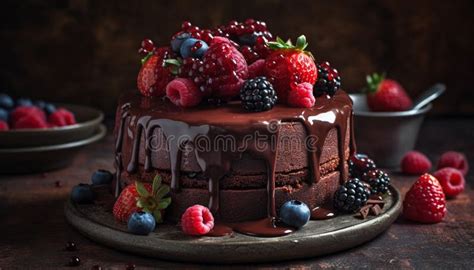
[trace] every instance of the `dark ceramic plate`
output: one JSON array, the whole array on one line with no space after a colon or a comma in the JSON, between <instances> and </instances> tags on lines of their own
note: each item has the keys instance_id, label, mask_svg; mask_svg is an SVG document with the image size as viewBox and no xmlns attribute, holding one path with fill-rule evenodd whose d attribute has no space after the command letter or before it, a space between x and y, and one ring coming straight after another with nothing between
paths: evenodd
<instances>
[{"instance_id":1,"label":"dark ceramic plate","mask_svg":"<svg viewBox=\"0 0 474 270\"><path fill-rule=\"evenodd\" d=\"M101 111L88 107L76 105L61 104L57 104L58 107L63 107L74 113L76 118L77 124L69 126L63 127L44 129L30 129L12 130L4 132L0 132L0 148L9 148L32 147L63 144L83 140L92 136L100 124L103 120L104 116Z\"/></svg>"},{"instance_id":2,"label":"dark ceramic plate","mask_svg":"<svg viewBox=\"0 0 474 270\"><path fill-rule=\"evenodd\" d=\"M20 173L22 174L49 171L65 167L69 165L72 161L79 148L97 141L103 138L106 133L106 129L104 125L99 125L92 131L92 135L90 137L80 140L63 144L33 147L12 148L0 149L0 173L4 174L11 173Z\"/></svg>"}]
</instances>

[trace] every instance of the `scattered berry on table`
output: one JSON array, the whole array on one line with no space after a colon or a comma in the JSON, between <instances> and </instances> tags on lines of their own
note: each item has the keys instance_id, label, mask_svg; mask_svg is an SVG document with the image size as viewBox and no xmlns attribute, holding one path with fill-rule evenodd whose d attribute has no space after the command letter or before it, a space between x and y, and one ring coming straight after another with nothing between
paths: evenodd
<instances>
[{"instance_id":1,"label":"scattered berry on table","mask_svg":"<svg viewBox=\"0 0 474 270\"><path fill-rule=\"evenodd\" d=\"M247 80L240 91L240 96L242 104L245 110L253 112L267 111L273 108L277 101L276 93L271 84L265 77L258 77L254 79Z\"/></svg>"},{"instance_id":2,"label":"scattered berry on table","mask_svg":"<svg viewBox=\"0 0 474 270\"><path fill-rule=\"evenodd\" d=\"M84 184L80 184L75 186L74 186L71 193L71 198L73 202L80 204L88 204L93 203L94 199L94 194L90 186L91 185Z\"/></svg>"},{"instance_id":3,"label":"scattered berry on table","mask_svg":"<svg viewBox=\"0 0 474 270\"><path fill-rule=\"evenodd\" d=\"M445 195L441 186L437 179L433 176L429 174L422 174L406 194L403 204L403 216L410 220L425 223L437 223L443 220L446 213L446 204Z\"/></svg>"},{"instance_id":4,"label":"scattered berry on table","mask_svg":"<svg viewBox=\"0 0 474 270\"><path fill-rule=\"evenodd\" d=\"M466 176L469 169L469 165L466 156L462 153L454 151L449 151L444 153L443 153L439 160L437 164L437 169L440 169L446 167L450 167L455 168L462 172L464 176Z\"/></svg>"},{"instance_id":5,"label":"scattered berry on table","mask_svg":"<svg viewBox=\"0 0 474 270\"><path fill-rule=\"evenodd\" d=\"M152 52L154 53L149 53L142 61L142 66L139 72L137 79L137 87L143 96L158 96L160 97L165 95L165 90L166 86L174 77L172 71L172 67L165 65L165 60L173 58L172 52L169 47L163 47L157 48Z\"/></svg>"},{"instance_id":6,"label":"scattered berry on table","mask_svg":"<svg viewBox=\"0 0 474 270\"><path fill-rule=\"evenodd\" d=\"M370 187L371 194L384 194L388 192L388 188L390 184L390 179L387 173L383 172L383 171L378 169L374 169L364 173L362 176L362 181L363 181L371 186Z\"/></svg>"},{"instance_id":7,"label":"scattered berry on table","mask_svg":"<svg viewBox=\"0 0 474 270\"><path fill-rule=\"evenodd\" d=\"M75 242L69 241L68 241L65 246L65 250L70 251L75 251L77 250L77 246Z\"/></svg>"},{"instance_id":8,"label":"scattered berry on table","mask_svg":"<svg viewBox=\"0 0 474 270\"><path fill-rule=\"evenodd\" d=\"M182 216L181 219L181 223L182 229L185 234L197 236L207 234L214 226L214 218L212 214L208 208L201 205L195 205L188 208Z\"/></svg>"},{"instance_id":9,"label":"scattered berry on table","mask_svg":"<svg viewBox=\"0 0 474 270\"><path fill-rule=\"evenodd\" d=\"M201 40L193 38L189 38L182 42L180 49L180 53L183 58L187 58L191 57L196 58L201 58L208 49L209 47L207 43Z\"/></svg>"},{"instance_id":10,"label":"scattered berry on table","mask_svg":"<svg viewBox=\"0 0 474 270\"><path fill-rule=\"evenodd\" d=\"M399 83L395 81L390 79L386 79L384 75L380 75L376 73L372 75L367 75L367 81L368 87L366 88L367 96L367 101L369 108L373 111L402 111L409 110L412 106L412 101L408 95L405 90Z\"/></svg>"},{"instance_id":11,"label":"scattered berry on table","mask_svg":"<svg viewBox=\"0 0 474 270\"><path fill-rule=\"evenodd\" d=\"M146 212L140 211L138 212L134 212L130 217L127 224L128 231L134 234L141 235L147 235L155 230L156 223L155 219L152 214Z\"/></svg>"},{"instance_id":12,"label":"scattered berry on table","mask_svg":"<svg viewBox=\"0 0 474 270\"><path fill-rule=\"evenodd\" d=\"M289 92L287 97L287 101L288 105L296 107L307 108L313 107L315 104L315 98L313 94L313 85L309 83L305 82L304 83L300 83Z\"/></svg>"},{"instance_id":13,"label":"scattered berry on table","mask_svg":"<svg viewBox=\"0 0 474 270\"><path fill-rule=\"evenodd\" d=\"M265 61L264 59L259 59L248 66L248 68L249 78L253 78L261 76L263 76L264 73Z\"/></svg>"},{"instance_id":14,"label":"scattered berry on table","mask_svg":"<svg viewBox=\"0 0 474 270\"><path fill-rule=\"evenodd\" d=\"M336 91L340 89L341 85L341 78L337 70L332 68L331 67L329 62L324 62L317 65L318 78L314 86L314 92L316 96L326 95L333 96L336 92Z\"/></svg>"},{"instance_id":15,"label":"scattered berry on table","mask_svg":"<svg viewBox=\"0 0 474 270\"><path fill-rule=\"evenodd\" d=\"M450 198L455 197L463 191L465 187L465 179L463 174L458 169L446 167L434 172L433 176L438 180L443 189L445 195Z\"/></svg>"},{"instance_id":16,"label":"scattered berry on table","mask_svg":"<svg viewBox=\"0 0 474 270\"><path fill-rule=\"evenodd\" d=\"M344 185L341 185L334 195L334 206L337 210L348 213L353 213L359 210L367 201L370 195L370 191L360 180L356 178L352 178L347 181Z\"/></svg>"},{"instance_id":17,"label":"scattered berry on table","mask_svg":"<svg viewBox=\"0 0 474 270\"><path fill-rule=\"evenodd\" d=\"M106 170L100 169L93 173L93 174L91 178L91 181L93 185L104 185L109 184L112 182L113 178L113 174Z\"/></svg>"},{"instance_id":18,"label":"scattered berry on table","mask_svg":"<svg viewBox=\"0 0 474 270\"><path fill-rule=\"evenodd\" d=\"M309 221L311 214L309 207L304 203L300 201L296 200L291 200L286 202L282 205L280 209L279 216L280 220L287 225L297 228L301 228Z\"/></svg>"},{"instance_id":19,"label":"scattered berry on table","mask_svg":"<svg viewBox=\"0 0 474 270\"><path fill-rule=\"evenodd\" d=\"M15 103L13 99L8 95L3 93L0 93L0 108L6 109L8 110L12 109L15 105Z\"/></svg>"},{"instance_id":20,"label":"scattered berry on table","mask_svg":"<svg viewBox=\"0 0 474 270\"><path fill-rule=\"evenodd\" d=\"M72 256L69 261L68 263L68 267L69 266L75 267L80 265L81 263L81 262L80 258L76 256Z\"/></svg>"},{"instance_id":21,"label":"scattered berry on table","mask_svg":"<svg viewBox=\"0 0 474 270\"><path fill-rule=\"evenodd\" d=\"M170 45L171 45L171 49L176 53L179 53L180 51L181 46L184 41L191 37L191 33L181 31L177 33L172 37Z\"/></svg>"},{"instance_id":22,"label":"scattered berry on table","mask_svg":"<svg viewBox=\"0 0 474 270\"><path fill-rule=\"evenodd\" d=\"M8 122L9 120L9 111L5 110L7 109L0 108L0 121L3 121Z\"/></svg>"},{"instance_id":23,"label":"scattered berry on table","mask_svg":"<svg viewBox=\"0 0 474 270\"><path fill-rule=\"evenodd\" d=\"M24 106L33 106L33 102L29 99L25 98L20 98L16 100L16 105L17 107Z\"/></svg>"},{"instance_id":24,"label":"scattered berry on table","mask_svg":"<svg viewBox=\"0 0 474 270\"><path fill-rule=\"evenodd\" d=\"M59 127L71 125L76 124L76 122L74 114L68 110L63 108L60 108L48 116L48 121L52 126Z\"/></svg>"},{"instance_id":25,"label":"scattered berry on table","mask_svg":"<svg viewBox=\"0 0 474 270\"><path fill-rule=\"evenodd\" d=\"M176 78L169 83L166 87L166 95L169 100L176 105L182 107L193 107L199 104L202 100L203 93L199 90L192 80L187 78Z\"/></svg>"},{"instance_id":26,"label":"scattered berry on table","mask_svg":"<svg viewBox=\"0 0 474 270\"><path fill-rule=\"evenodd\" d=\"M430 160L422 153L417 151L410 151L406 153L402 159L401 164L401 168L402 172L406 174L417 175L421 175L421 174L429 172L432 166L432 164Z\"/></svg>"},{"instance_id":27,"label":"scattered berry on table","mask_svg":"<svg viewBox=\"0 0 474 270\"><path fill-rule=\"evenodd\" d=\"M366 155L361 153L358 153L354 155L349 159L349 174L350 174L352 178L357 178L361 179L364 173L377 168L375 162Z\"/></svg>"},{"instance_id":28,"label":"scattered berry on table","mask_svg":"<svg viewBox=\"0 0 474 270\"><path fill-rule=\"evenodd\" d=\"M296 88L296 86L302 83L307 83L314 85L317 79L317 71L315 63L311 54L305 50L308 44L304 35L297 38L296 45L291 44L289 41L285 42L279 38L274 42L268 42L270 48L274 50L266 59L264 73L265 75L273 85L281 102L287 103L287 98L289 93Z\"/></svg>"},{"instance_id":29,"label":"scattered berry on table","mask_svg":"<svg viewBox=\"0 0 474 270\"><path fill-rule=\"evenodd\" d=\"M9 126L8 123L2 120L0 120L0 131L7 131L9 130Z\"/></svg>"}]
</instances>

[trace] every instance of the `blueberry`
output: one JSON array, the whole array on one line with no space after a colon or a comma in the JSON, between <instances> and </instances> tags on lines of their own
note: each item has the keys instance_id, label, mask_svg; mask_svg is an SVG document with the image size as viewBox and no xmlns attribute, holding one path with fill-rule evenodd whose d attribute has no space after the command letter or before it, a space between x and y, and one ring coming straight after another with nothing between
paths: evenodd
<instances>
[{"instance_id":1,"label":"blueberry","mask_svg":"<svg viewBox=\"0 0 474 270\"><path fill-rule=\"evenodd\" d=\"M45 106L46 106L46 102L45 102L41 100L36 100L38 101L33 102L34 105L39 108L43 110L44 110Z\"/></svg>"},{"instance_id":2,"label":"blueberry","mask_svg":"<svg viewBox=\"0 0 474 270\"><path fill-rule=\"evenodd\" d=\"M257 38L262 35L260 32L252 32L254 33L246 34L242 35L238 37L238 40L241 45L246 45L251 46L255 45Z\"/></svg>"},{"instance_id":3,"label":"blueberry","mask_svg":"<svg viewBox=\"0 0 474 270\"><path fill-rule=\"evenodd\" d=\"M55 105L54 105L50 103L46 103L44 109L44 110L48 115L53 113L57 110L56 109Z\"/></svg>"},{"instance_id":4,"label":"blueberry","mask_svg":"<svg viewBox=\"0 0 474 270\"><path fill-rule=\"evenodd\" d=\"M104 185L109 184L112 182L113 176L111 172L104 170L100 169L95 172L94 173L91 178L92 184L95 185Z\"/></svg>"},{"instance_id":5,"label":"blueberry","mask_svg":"<svg viewBox=\"0 0 474 270\"><path fill-rule=\"evenodd\" d=\"M175 35L171 41L171 47L174 52L178 53L180 52L180 48L183 42L184 41L189 38L190 38L191 35L189 33L185 32L180 32L182 33L178 33L176 36Z\"/></svg>"},{"instance_id":6,"label":"blueberry","mask_svg":"<svg viewBox=\"0 0 474 270\"><path fill-rule=\"evenodd\" d=\"M19 106L33 106L33 104L31 100L26 98L19 98L20 99L17 99L16 104L17 108Z\"/></svg>"},{"instance_id":7,"label":"blueberry","mask_svg":"<svg viewBox=\"0 0 474 270\"><path fill-rule=\"evenodd\" d=\"M9 96L5 94L0 94L0 107L8 110L13 108L14 107L14 103L13 99Z\"/></svg>"},{"instance_id":8,"label":"blueberry","mask_svg":"<svg viewBox=\"0 0 474 270\"><path fill-rule=\"evenodd\" d=\"M128 231L134 234L141 235L147 235L155 230L156 222L154 216L149 213L139 211L141 212L136 212L132 214L128 221Z\"/></svg>"},{"instance_id":9,"label":"blueberry","mask_svg":"<svg viewBox=\"0 0 474 270\"><path fill-rule=\"evenodd\" d=\"M75 203L82 204L87 204L92 203L94 199L94 195L90 185L84 184L81 184L74 186L71 193L71 198Z\"/></svg>"},{"instance_id":10,"label":"blueberry","mask_svg":"<svg viewBox=\"0 0 474 270\"><path fill-rule=\"evenodd\" d=\"M309 221L310 217L310 210L306 204L300 201L296 200L291 200L284 203L280 210L280 220L286 224L293 227L297 228L301 228Z\"/></svg>"},{"instance_id":11,"label":"blueberry","mask_svg":"<svg viewBox=\"0 0 474 270\"><path fill-rule=\"evenodd\" d=\"M3 121L8 122L9 117L9 113L6 109L0 108L0 120Z\"/></svg>"},{"instance_id":12,"label":"blueberry","mask_svg":"<svg viewBox=\"0 0 474 270\"><path fill-rule=\"evenodd\" d=\"M208 49L208 45L204 41L192 38L187 38L182 44L180 48L180 53L183 58L187 58L192 57L197 58L201 58ZM193 52L192 52L191 48L196 45L197 41L201 44L200 48Z\"/></svg>"}]
</instances>

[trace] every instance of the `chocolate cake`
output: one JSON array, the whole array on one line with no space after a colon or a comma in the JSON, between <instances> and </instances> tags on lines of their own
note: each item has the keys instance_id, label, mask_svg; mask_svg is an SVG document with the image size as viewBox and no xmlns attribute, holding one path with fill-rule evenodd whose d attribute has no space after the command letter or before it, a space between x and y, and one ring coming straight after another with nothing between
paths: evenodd
<instances>
[{"instance_id":1,"label":"chocolate cake","mask_svg":"<svg viewBox=\"0 0 474 270\"><path fill-rule=\"evenodd\" d=\"M294 108L278 104L270 111L255 113L243 111L239 102L231 102L219 107L205 105L185 110L163 99L144 97L135 91L127 93L121 97L117 112L115 132L116 140L117 193L125 186L137 181L151 182L154 175L160 174L171 187L172 204L167 210L167 218L177 221L188 206L196 204L208 205L217 220L232 222L252 220L277 215L276 211L286 200L295 199L305 202L311 209L331 203L334 192L347 178L347 161L354 150L352 119L352 102L346 93L340 90L331 98L321 97L316 106L309 108Z\"/></svg>"}]
</instances>

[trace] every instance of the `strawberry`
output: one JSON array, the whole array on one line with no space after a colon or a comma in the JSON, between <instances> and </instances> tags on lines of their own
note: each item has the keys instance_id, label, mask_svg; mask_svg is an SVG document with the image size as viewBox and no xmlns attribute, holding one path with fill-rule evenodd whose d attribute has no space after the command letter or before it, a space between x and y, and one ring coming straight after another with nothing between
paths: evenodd
<instances>
[{"instance_id":1,"label":"strawberry","mask_svg":"<svg viewBox=\"0 0 474 270\"><path fill-rule=\"evenodd\" d=\"M405 218L422 223L436 223L442 221L446 213L446 204L445 195L441 186L437 179L433 176L427 173L420 176L407 193L403 203L403 214Z\"/></svg>"},{"instance_id":2,"label":"strawberry","mask_svg":"<svg viewBox=\"0 0 474 270\"><path fill-rule=\"evenodd\" d=\"M161 97L165 95L165 90L166 86L174 77L171 67L165 65L165 60L171 57L172 53L170 47L160 47L162 48L157 48L152 52L149 53L146 57L142 59L142 66L138 75L137 82L137 86L142 95L147 96L159 96Z\"/></svg>"},{"instance_id":3,"label":"strawberry","mask_svg":"<svg viewBox=\"0 0 474 270\"><path fill-rule=\"evenodd\" d=\"M380 75L376 73L372 75L367 76L367 80L368 86L366 90L367 94L367 101L369 108L373 111L400 111L409 110L412 106L412 101L408 95L405 90L399 83L395 81L390 79L386 79L384 75Z\"/></svg>"},{"instance_id":4,"label":"strawberry","mask_svg":"<svg viewBox=\"0 0 474 270\"><path fill-rule=\"evenodd\" d=\"M265 60L264 74L272 84L277 92L278 98L281 102L286 103L288 102L288 93L297 87L298 84L307 83L314 85L317 79L317 69L311 53L304 51L308 44L304 35L302 35L296 40L296 45L292 45L291 41L284 42L280 37L274 42L269 42L267 43L270 48L274 50Z\"/></svg>"},{"instance_id":5,"label":"strawberry","mask_svg":"<svg viewBox=\"0 0 474 270\"><path fill-rule=\"evenodd\" d=\"M135 185L129 185L123 190L115 203L113 209L113 214L116 219L122 222L127 222L130 217L134 212L143 211L150 213L153 215L157 223L163 223L163 218L164 210L171 204L171 197L164 197L169 193L170 189L169 186L161 184L161 178L158 174L154 179L152 184L139 182L135 182Z\"/></svg>"}]
</instances>

